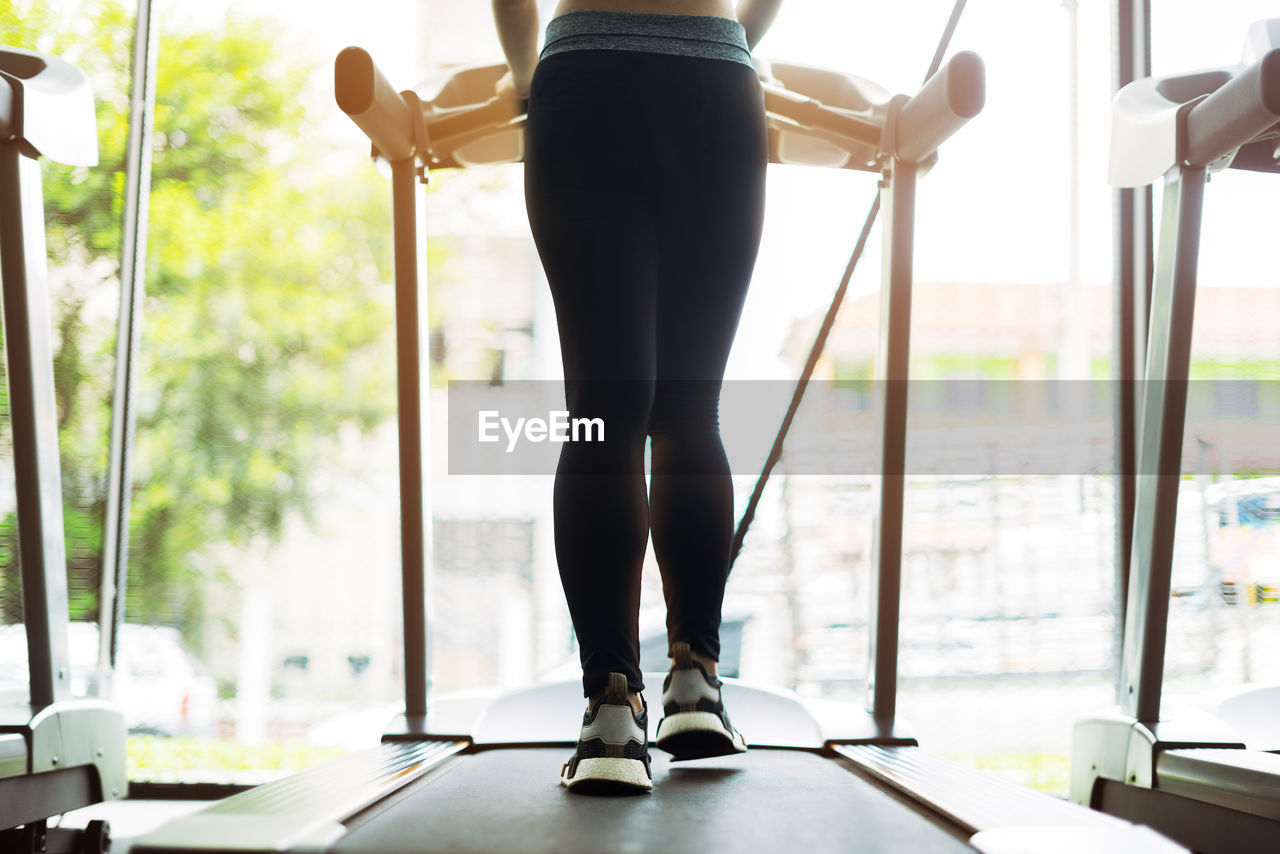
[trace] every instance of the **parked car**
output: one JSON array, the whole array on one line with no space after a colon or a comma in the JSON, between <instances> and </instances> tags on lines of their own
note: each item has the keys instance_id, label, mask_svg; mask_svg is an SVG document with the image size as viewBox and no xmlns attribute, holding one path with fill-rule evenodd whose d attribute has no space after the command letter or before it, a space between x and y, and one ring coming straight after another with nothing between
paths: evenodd
<instances>
[{"instance_id":1,"label":"parked car","mask_svg":"<svg viewBox=\"0 0 1280 854\"><path fill-rule=\"evenodd\" d=\"M132 733L162 735L207 734L216 727L217 685L184 648L180 633L172 627L126 624L121 627L113 686L113 700L120 706ZM0 703L27 703L28 670L26 633L24 625L0 626ZM99 635L97 623L74 622L69 625L68 645L71 670L71 692L74 697L96 696Z\"/></svg>"}]
</instances>

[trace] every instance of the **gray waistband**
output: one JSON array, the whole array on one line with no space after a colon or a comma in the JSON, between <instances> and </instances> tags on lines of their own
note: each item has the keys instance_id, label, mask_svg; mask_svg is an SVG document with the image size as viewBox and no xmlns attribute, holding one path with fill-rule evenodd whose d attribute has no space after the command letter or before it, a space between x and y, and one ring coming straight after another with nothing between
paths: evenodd
<instances>
[{"instance_id":1,"label":"gray waistband","mask_svg":"<svg viewBox=\"0 0 1280 854\"><path fill-rule=\"evenodd\" d=\"M541 59L571 50L604 49L662 53L733 61L753 67L743 25L734 20L712 16L636 13L591 10L570 12L548 21Z\"/></svg>"}]
</instances>

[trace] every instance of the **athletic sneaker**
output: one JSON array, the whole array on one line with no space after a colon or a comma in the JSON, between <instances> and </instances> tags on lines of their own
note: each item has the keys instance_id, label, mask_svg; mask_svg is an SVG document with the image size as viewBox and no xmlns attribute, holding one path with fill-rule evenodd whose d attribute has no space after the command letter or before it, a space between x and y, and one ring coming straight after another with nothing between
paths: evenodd
<instances>
[{"instance_id":1,"label":"athletic sneaker","mask_svg":"<svg viewBox=\"0 0 1280 854\"><path fill-rule=\"evenodd\" d=\"M672 667L663 684L662 698L664 713L656 731L656 746L672 754L675 760L693 759L741 753L747 751L747 743L741 733L734 729L724 708L721 693L722 683L718 678L708 675L704 667L693 658L688 643L674 643L672 647Z\"/></svg>"},{"instance_id":2,"label":"athletic sneaker","mask_svg":"<svg viewBox=\"0 0 1280 854\"><path fill-rule=\"evenodd\" d=\"M647 705L638 713L633 712L628 697L628 684L625 675L611 672L605 693L585 712L580 736L575 753L562 767L561 784L571 789L598 791L651 790L652 786L647 734Z\"/></svg>"}]
</instances>

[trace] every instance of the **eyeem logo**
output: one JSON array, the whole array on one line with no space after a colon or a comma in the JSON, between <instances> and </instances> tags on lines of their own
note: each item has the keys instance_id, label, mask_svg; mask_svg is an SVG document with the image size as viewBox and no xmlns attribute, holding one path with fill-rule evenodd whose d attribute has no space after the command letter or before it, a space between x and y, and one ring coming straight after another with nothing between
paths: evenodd
<instances>
[{"instance_id":1,"label":"eyeem logo","mask_svg":"<svg viewBox=\"0 0 1280 854\"><path fill-rule=\"evenodd\" d=\"M518 417L513 423L510 419L500 416L497 410L481 410L478 414L478 441L482 443L498 443L504 433L507 441L506 453L512 453L522 437L532 443L581 441L592 442L604 442L604 422L602 418L569 418L568 410L554 410L548 413L548 419Z\"/></svg>"}]
</instances>

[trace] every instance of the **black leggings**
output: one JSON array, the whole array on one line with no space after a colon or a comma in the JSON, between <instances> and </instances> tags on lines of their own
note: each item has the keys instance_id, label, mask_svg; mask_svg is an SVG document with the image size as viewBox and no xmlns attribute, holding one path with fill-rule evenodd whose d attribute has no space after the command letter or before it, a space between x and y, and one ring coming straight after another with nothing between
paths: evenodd
<instances>
[{"instance_id":1,"label":"black leggings","mask_svg":"<svg viewBox=\"0 0 1280 854\"><path fill-rule=\"evenodd\" d=\"M650 530L663 582L669 642L687 641L695 651L718 660L720 623L733 525L732 483L717 421L720 386L757 253L762 225L767 144L761 88L752 68L733 61L625 50L579 50L550 56L537 66L530 93L525 154L525 188L529 220L555 303L570 416L604 418L605 442L564 444L554 486L555 549L562 582L581 651L585 696L603 691L609 672L624 673L633 691L640 691L638 620L642 563ZM652 486L646 497L643 464L646 437L652 437Z\"/></svg>"}]
</instances>

